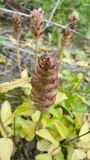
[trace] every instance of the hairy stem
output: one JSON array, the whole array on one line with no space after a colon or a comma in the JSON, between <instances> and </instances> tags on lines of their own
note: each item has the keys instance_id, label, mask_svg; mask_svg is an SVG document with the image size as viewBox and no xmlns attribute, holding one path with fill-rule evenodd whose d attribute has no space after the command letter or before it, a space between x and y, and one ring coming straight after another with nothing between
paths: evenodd
<instances>
[{"instance_id":1,"label":"hairy stem","mask_svg":"<svg viewBox=\"0 0 90 160\"><path fill-rule=\"evenodd\" d=\"M39 63L38 62L38 39L36 37L35 42L35 64Z\"/></svg>"}]
</instances>

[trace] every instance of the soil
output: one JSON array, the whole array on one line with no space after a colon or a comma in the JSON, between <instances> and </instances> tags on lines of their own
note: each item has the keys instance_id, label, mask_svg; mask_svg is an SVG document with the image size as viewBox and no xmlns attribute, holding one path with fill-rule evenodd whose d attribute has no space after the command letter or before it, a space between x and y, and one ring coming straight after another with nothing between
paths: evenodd
<instances>
[{"instance_id":1,"label":"soil","mask_svg":"<svg viewBox=\"0 0 90 160\"><path fill-rule=\"evenodd\" d=\"M30 142L25 141L25 139L20 139L18 144L16 146L12 156L11 160L35 160L35 156L40 152L37 150L37 144L36 146L37 142L37 140L35 137L34 140Z\"/></svg>"}]
</instances>

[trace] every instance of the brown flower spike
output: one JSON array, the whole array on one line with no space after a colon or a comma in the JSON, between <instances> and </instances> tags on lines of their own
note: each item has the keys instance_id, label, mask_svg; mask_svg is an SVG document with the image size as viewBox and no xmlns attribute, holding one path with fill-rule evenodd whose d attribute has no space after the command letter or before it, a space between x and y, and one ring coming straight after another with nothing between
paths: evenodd
<instances>
[{"instance_id":1,"label":"brown flower spike","mask_svg":"<svg viewBox=\"0 0 90 160\"><path fill-rule=\"evenodd\" d=\"M43 12L42 8L38 8L40 9L33 9L33 11L31 11L31 16L32 14L31 19L31 29L33 37L34 38L38 38L42 36L44 31L44 10Z\"/></svg>"},{"instance_id":2,"label":"brown flower spike","mask_svg":"<svg viewBox=\"0 0 90 160\"><path fill-rule=\"evenodd\" d=\"M63 32L62 32L62 37L61 37L61 48L63 48L61 49L62 50L62 49L68 49L68 47L70 43L70 41L74 33L74 32L72 32L71 30L75 30L76 28L77 21L79 19L79 15L78 12L74 11L71 13L71 15L69 16L69 21L70 23L69 24L68 27L63 30ZM70 29L72 29L70 30Z\"/></svg>"},{"instance_id":3,"label":"brown flower spike","mask_svg":"<svg viewBox=\"0 0 90 160\"><path fill-rule=\"evenodd\" d=\"M21 15L19 13L15 12L14 14L13 12L12 19L14 31L18 34L20 33L21 29Z\"/></svg>"},{"instance_id":4,"label":"brown flower spike","mask_svg":"<svg viewBox=\"0 0 90 160\"><path fill-rule=\"evenodd\" d=\"M31 82L32 87L31 96L32 101L33 99L34 104L38 110L45 110L51 106L55 101L56 97L56 92L58 85L58 69L57 60L58 58L56 54L53 54L49 56L41 56L38 61L38 65L33 69L33 74Z\"/></svg>"}]
</instances>

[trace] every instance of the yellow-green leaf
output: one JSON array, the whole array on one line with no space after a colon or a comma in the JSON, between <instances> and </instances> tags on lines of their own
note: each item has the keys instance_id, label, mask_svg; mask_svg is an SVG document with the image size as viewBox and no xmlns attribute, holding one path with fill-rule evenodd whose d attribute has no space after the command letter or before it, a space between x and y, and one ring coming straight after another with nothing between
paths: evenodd
<instances>
[{"instance_id":1,"label":"yellow-green leaf","mask_svg":"<svg viewBox=\"0 0 90 160\"><path fill-rule=\"evenodd\" d=\"M89 131L89 122L86 121L83 125L80 131L79 135L85 134L85 133ZM89 142L90 140L90 133L85 135L81 137L80 136L80 140L84 142Z\"/></svg>"},{"instance_id":2,"label":"yellow-green leaf","mask_svg":"<svg viewBox=\"0 0 90 160\"><path fill-rule=\"evenodd\" d=\"M56 141L49 131L48 129L41 129L37 131L36 130L36 134L41 137L49 141L54 144L58 145L58 141Z\"/></svg>"},{"instance_id":3,"label":"yellow-green leaf","mask_svg":"<svg viewBox=\"0 0 90 160\"><path fill-rule=\"evenodd\" d=\"M56 97L56 101L55 104L58 104L62 102L67 99L68 99L68 98L65 93L61 92L58 92Z\"/></svg>"},{"instance_id":4,"label":"yellow-green leaf","mask_svg":"<svg viewBox=\"0 0 90 160\"><path fill-rule=\"evenodd\" d=\"M34 138L35 134L35 128L36 124L34 123L30 124L32 125L26 127L22 129L20 134L22 134L20 135L28 141L30 141Z\"/></svg>"},{"instance_id":5,"label":"yellow-green leaf","mask_svg":"<svg viewBox=\"0 0 90 160\"><path fill-rule=\"evenodd\" d=\"M0 160L10 160L12 154L13 148L13 143L11 139L7 138L1 138L0 141Z\"/></svg>"},{"instance_id":6,"label":"yellow-green leaf","mask_svg":"<svg viewBox=\"0 0 90 160\"><path fill-rule=\"evenodd\" d=\"M37 142L37 149L41 151L48 151L49 146L50 148L51 143L48 141L44 139L42 140Z\"/></svg>"},{"instance_id":7,"label":"yellow-green leaf","mask_svg":"<svg viewBox=\"0 0 90 160\"><path fill-rule=\"evenodd\" d=\"M57 120L58 121L54 121L56 122L54 123L56 128L57 128L58 133L59 133L62 138L66 138L66 137L68 133L68 128L61 122Z\"/></svg>"},{"instance_id":8,"label":"yellow-green leaf","mask_svg":"<svg viewBox=\"0 0 90 160\"><path fill-rule=\"evenodd\" d=\"M86 153L81 150L77 149L76 148L73 152L73 154L71 160L80 160L85 158L86 157Z\"/></svg>"},{"instance_id":9,"label":"yellow-green leaf","mask_svg":"<svg viewBox=\"0 0 90 160\"><path fill-rule=\"evenodd\" d=\"M6 101L2 104L1 111L1 118L3 123L4 121L4 125L8 125L11 124L13 119L12 118L12 114L11 107L8 101Z\"/></svg>"},{"instance_id":10,"label":"yellow-green leaf","mask_svg":"<svg viewBox=\"0 0 90 160\"><path fill-rule=\"evenodd\" d=\"M35 131L36 123L35 123L30 120L26 120L23 118L17 116L15 119L15 129L17 134L29 141L30 141L34 138L35 134Z\"/></svg>"},{"instance_id":11,"label":"yellow-green leaf","mask_svg":"<svg viewBox=\"0 0 90 160\"><path fill-rule=\"evenodd\" d=\"M3 137L9 137L13 135L13 130L9 126L5 126L5 130L7 131L5 132L4 129L0 126L0 132L1 132L1 134ZM6 132L8 132L6 133Z\"/></svg>"},{"instance_id":12,"label":"yellow-green leaf","mask_svg":"<svg viewBox=\"0 0 90 160\"><path fill-rule=\"evenodd\" d=\"M35 159L36 160L52 160L52 156L48 154L40 154L36 156Z\"/></svg>"},{"instance_id":13,"label":"yellow-green leaf","mask_svg":"<svg viewBox=\"0 0 90 160\"><path fill-rule=\"evenodd\" d=\"M31 79L32 78L28 77L26 78L22 78L14 80L15 81L1 83L0 86L0 93L5 93L16 88L20 88L18 87L24 88L26 85L27 83L28 85Z\"/></svg>"},{"instance_id":14,"label":"yellow-green leaf","mask_svg":"<svg viewBox=\"0 0 90 160\"><path fill-rule=\"evenodd\" d=\"M13 113L16 115L30 116L36 111L34 107L33 108L32 104L24 103L23 104L16 108L15 112Z\"/></svg>"},{"instance_id":15,"label":"yellow-green leaf","mask_svg":"<svg viewBox=\"0 0 90 160\"><path fill-rule=\"evenodd\" d=\"M54 160L66 160L64 158L64 154L60 151L58 154L54 155ZM70 160L70 159L69 158L69 160Z\"/></svg>"},{"instance_id":16,"label":"yellow-green leaf","mask_svg":"<svg viewBox=\"0 0 90 160\"><path fill-rule=\"evenodd\" d=\"M60 108L50 107L49 112L50 113L55 117L59 118L60 120L63 114L63 112L62 108Z\"/></svg>"},{"instance_id":17,"label":"yellow-green leaf","mask_svg":"<svg viewBox=\"0 0 90 160\"><path fill-rule=\"evenodd\" d=\"M0 63L5 63L6 62L5 57L1 56L3 57L0 56Z\"/></svg>"},{"instance_id":18,"label":"yellow-green leaf","mask_svg":"<svg viewBox=\"0 0 90 160\"><path fill-rule=\"evenodd\" d=\"M74 112L75 118L74 120L75 126L77 129L80 128L81 128L82 122L82 113Z\"/></svg>"},{"instance_id":19,"label":"yellow-green leaf","mask_svg":"<svg viewBox=\"0 0 90 160\"><path fill-rule=\"evenodd\" d=\"M39 119L40 115L40 111L36 111L31 117L32 117L33 122L37 122Z\"/></svg>"},{"instance_id":20,"label":"yellow-green leaf","mask_svg":"<svg viewBox=\"0 0 90 160\"><path fill-rule=\"evenodd\" d=\"M48 149L48 153L51 155L55 155L61 152L59 151L61 150L59 146L58 148L55 144L51 144L49 148Z\"/></svg>"}]
</instances>

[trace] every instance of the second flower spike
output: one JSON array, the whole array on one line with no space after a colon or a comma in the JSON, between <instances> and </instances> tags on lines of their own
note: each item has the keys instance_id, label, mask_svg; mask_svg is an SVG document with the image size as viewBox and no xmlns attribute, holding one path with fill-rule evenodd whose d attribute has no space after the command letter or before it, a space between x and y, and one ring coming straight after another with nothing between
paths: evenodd
<instances>
[{"instance_id":1,"label":"second flower spike","mask_svg":"<svg viewBox=\"0 0 90 160\"><path fill-rule=\"evenodd\" d=\"M44 10L43 12L42 8L38 8L40 9L33 9L31 12L31 16L32 14L31 19L31 30L33 38L37 38L37 39L41 37L43 35L44 29Z\"/></svg>"}]
</instances>

